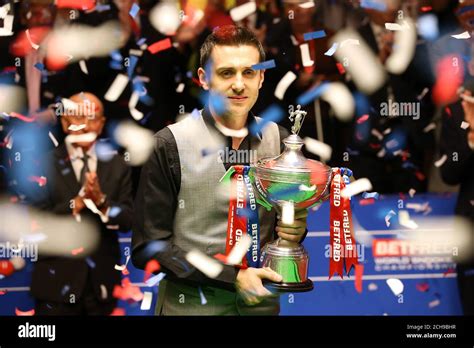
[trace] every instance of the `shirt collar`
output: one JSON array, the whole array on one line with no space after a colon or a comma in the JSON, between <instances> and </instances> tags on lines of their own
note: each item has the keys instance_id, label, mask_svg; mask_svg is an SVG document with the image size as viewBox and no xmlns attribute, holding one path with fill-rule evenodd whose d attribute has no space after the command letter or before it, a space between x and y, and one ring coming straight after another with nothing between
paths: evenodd
<instances>
[{"instance_id":1,"label":"shirt collar","mask_svg":"<svg viewBox=\"0 0 474 348\"><path fill-rule=\"evenodd\" d=\"M83 150L81 147L74 147L69 141L65 140L65 143L66 147L69 157L71 160L82 159L84 155ZM89 157L90 158L94 158L95 156L95 142L89 149L86 153Z\"/></svg>"},{"instance_id":2,"label":"shirt collar","mask_svg":"<svg viewBox=\"0 0 474 348\"><path fill-rule=\"evenodd\" d=\"M212 116L212 115L207 104L202 111L202 116L205 123L207 127L210 127L221 134L220 130L216 127L216 122ZM257 122L257 118L256 117L253 113L254 112L250 111L246 122L246 127L249 128L249 124L250 125ZM250 134L250 129L249 131L249 135L253 138L257 139L258 141L262 141L262 135L261 131L259 131L254 135Z\"/></svg>"}]
</instances>

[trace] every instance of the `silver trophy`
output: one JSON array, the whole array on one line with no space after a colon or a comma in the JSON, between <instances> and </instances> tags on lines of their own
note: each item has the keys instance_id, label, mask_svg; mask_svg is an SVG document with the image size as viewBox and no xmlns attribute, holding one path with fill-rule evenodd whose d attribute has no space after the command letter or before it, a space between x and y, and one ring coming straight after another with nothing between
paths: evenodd
<instances>
[{"instance_id":1,"label":"silver trophy","mask_svg":"<svg viewBox=\"0 0 474 348\"><path fill-rule=\"evenodd\" d=\"M306 113L299 104L296 110L290 113L289 119L294 122L291 135L284 139L285 149L280 156L260 159L251 169L250 174L258 195L258 202L269 210L273 206L281 217L284 209L293 209L297 211L303 209L308 209L317 205L329 198L330 184L332 177L332 169L321 162L305 158L301 150L304 143L298 134ZM303 246L298 243L279 239L265 245L262 251L261 266L270 268L280 274L283 279L281 283L267 282L265 286L278 291L299 292L312 291L313 283L308 277L309 256Z\"/></svg>"}]
</instances>

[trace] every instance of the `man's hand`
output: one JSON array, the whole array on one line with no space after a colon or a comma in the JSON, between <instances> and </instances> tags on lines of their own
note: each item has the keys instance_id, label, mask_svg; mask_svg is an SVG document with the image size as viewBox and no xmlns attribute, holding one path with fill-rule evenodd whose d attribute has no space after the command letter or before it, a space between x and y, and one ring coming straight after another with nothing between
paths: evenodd
<instances>
[{"instance_id":1,"label":"man's hand","mask_svg":"<svg viewBox=\"0 0 474 348\"><path fill-rule=\"evenodd\" d=\"M85 198L88 198L92 200L97 207L100 203L104 195L101 190L99 183L98 175L94 172L89 172L85 174L86 178L85 184L84 186Z\"/></svg>"},{"instance_id":2,"label":"man's hand","mask_svg":"<svg viewBox=\"0 0 474 348\"><path fill-rule=\"evenodd\" d=\"M73 203L72 212L73 216L75 216L79 214L85 207L82 197L78 196L77 196L73 199Z\"/></svg>"},{"instance_id":3,"label":"man's hand","mask_svg":"<svg viewBox=\"0 0 474 348\"><path fill-rule=\"evenodd\" d=\"M468 134L468 139L467 139L470 147L472 148L474 145L474 103L463 98L462 105L464 111L464 115L465 123L466 121L469 125ZM468 97L472 98L472 94L470 91L466 91L462 94Z\"/></svg>"},{"instance_id":4,"label":"man's hand","mask_svg":"<svg viewBox=\"0 0 474 348\"><path fill-rule=\"evenodd\" d=\"M255 305L261 302L266 297L274 295L262 285L262 279L267 279L274 282L281 282L283 278L279 274L267 267L265 268L253 268L241 269L238 273L236 281L236 287L238 292L246 304L251 305Z\"/></svg>"},{"instance_id":5,"label":"man's hand","mask_svg":"<svg viewBox=\"0 0 474 348\"><path fill-rule=\"evenodd\" d=\"M305 233L307 225L307 216L308 214L307 209L302 209L304 210L295 211L294 222L291 224L284 224L281 220L280 216L278 216L278 220L276 230L279 237L285 240L293 242L300 242L302 239Z\"/></svg>"}]
</instances>

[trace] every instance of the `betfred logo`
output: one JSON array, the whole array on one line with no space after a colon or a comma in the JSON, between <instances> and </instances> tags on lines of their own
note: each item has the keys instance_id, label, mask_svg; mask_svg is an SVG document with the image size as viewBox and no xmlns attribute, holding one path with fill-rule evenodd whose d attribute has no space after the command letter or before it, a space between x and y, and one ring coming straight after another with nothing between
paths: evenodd
<instances>
[{"instance_id":1,"label":"betfred logo","mask_svg":"<svg viewBox=\"0 0 474 348\"><path fill-rule=\"evenodd\" d=\"M425 255L444 255L453 253L453 246L445 243L424 242L409 240L387 239L374 239L372 245L373 257L387 257L402 256Z\"/></svg>"}]
</instances>

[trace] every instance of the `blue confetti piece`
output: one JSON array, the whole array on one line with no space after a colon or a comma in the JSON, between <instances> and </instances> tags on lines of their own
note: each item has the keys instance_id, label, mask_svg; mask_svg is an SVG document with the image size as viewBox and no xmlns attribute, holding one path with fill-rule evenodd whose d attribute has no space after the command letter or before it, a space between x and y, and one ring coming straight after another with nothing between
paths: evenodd
<instances>
[{"instance_id":1,"label":"blue confetti piece","mask_svg":"<svg viewBox=\"0 0 474 348\"><path fill-rule=\"evenodd\" d=\"M191 115L193 118L197 120L198 119L201 117L201 114L199 110L195 108L192 112Z\"/></svg>"},{"instance_id":2,"label":"blue confetti piece","mask_svg":"<svg viewBox=\"0 0 474 348\"><path fill-rule=\"evenodd\" d=\"M130 58L130 63L127 69L128 75L131 80L132 78L132 76L139 58L137 56L133 55L131 55Z\"/></svg>"},{"instance_id":3,"label":"blue confetti piece","mask_svg":"<svg viewBox=\"0 0 474 348\"><path fill-rule=\"evenodd\" d=\"M140 46L144 44L147 40L146 38L141 38L136 42L138 46Z\"/></svg>"},{"instance_id":4,"label":"blue confetti piece","mask_svg":"<svg viewBox=\"0 0 474 348\"><path fill-rule=\"evenodd\" d=\"M418 32L425 40L432 41L436 39L439 35L438 18L433 14L427 14L419 17L417 22L418 26Z\"/></svg>"},{"instance_id":5,"label":"blue confetti piece","mask_svg":"<svg viewBox=\"0 0 474 348\"><path fill-rule=\"evenodd\" d=\"M9 121L10 117L6 112L2 112L2 114L0 114L0 116L1 118L6 120Z\"/></svg>"},{"instance_id":6,"label":"blue confetti piece","mask_svg":"<svg viewBox=\"0 0 474 348\"><path fill-rule=\"evenodd\" d=\"M251 68L255 70L262 70L274 68L276 67L276 64L274 59L270 60L253 65Z\"/></svg>"},{"instance_id":7,"label":"blue confetti piece","mask_svg":"<svg viewBox=\"0 0 474 348\"><path fill-rule=\"evenodd\" d=\"M323 83L317 86L312 88L298 97L297 102L297 104L304 106L308 104L314 100L318 98L326 91L329 86L329 82L323 82Z\"/></svg>"},{"instance_id":8,"label":"blue confetti piece","mask_svg":"<svg viewBox=\"0 0 474 348\"><path fill-rule=\"evenodd\" d=\"M100 13L100 12L109 11L111 8L112 7L108 4L99 4L95 6L95 10Z\"/></svg>"},{"instance_id":9,"label":"blue confetti piece","mask_svg":"<svg viewBox=\"0 0 474 348\"><path fill-rule=\"evenodd\" d=\"M380 195L376 192L363 192L362 196L363 196L364 199L373 198L377 200L378 200L379 196Z\"/></svg>"},{"instance_id":10,"label":"blue confetti piece","mask_svg":"<svg viewBox=\"0 0 474 348\"><path fill-rule=\"evenodd\" d=\"M284 114L283 110L278 106L274 104L269 107L263 112L261 116L262 120L261 119L258 123L254 121L251 125L250 124L249 130L251 134L255 135L261 132L266 126L269 122L273 122L277 123L279 121L283 118Z\"/></svg>"},{"instance_id":11,"label":"blue confetti piece","mask_svg":"<svg viewBox=\"0 0 474 348\"><path fill-rule=\"evenodd\" d=\"M224 115L227 110L227 98L220 94L210 93L211 94L205 93L210 96L209 97L208 102L209 100L209 105L212 106L213 110L215 111L217 115Z\"/></svg>"},{"instance_id":12,"label":"blue confetti piece","mask_svg":"<svg viewBox=\"0 0 474 348\"><path fill-rule=\"evenodd\" d=\"M69 169L71 168L64 168L61 172L62 175L64 176L69 174L71 170Z\"/></svg>"},{"instance_id":13,"label":"blue confetti piece","mask_svg":"<svg viewBox=\"0 0 474 348\"><path fill-rule=\"evenodd\" d=\"M96 264L95 263L92 259L88 257L87 259L86 257L86 261L87 263L90 268L95 268Z\"/></svg>"},{"instance_id":14,"label":"blue confetti piece","mask_svg":"<svg viewBox=\"0 0 474 348\"><path fill-rule=\"evenodd\" d=\"M129 13L132 17L136 17L136 16L138 13L140 9L141 8L137 5L139 4L134 3Z\"/></svg>"},{"instance_id":15,"label":"blue confetti piece","mask_svg":"<svg viewBox=\"0 0 474 348\"><path fill-rule=\"evenodd\" d=\"M457 11L456 12L457 16L461 15L467 12L474 11L474 5L469 5L471 6L466 6L461 8Z\"/></svg>"},{"instance_id":16,"label":"blue confetti piece","mask_svg":"<svg viewBox=\"0 0 474 348\"><path fill-rule=\"evenodd\" d=\"M199 291L201 300L201 305L205 305L207 304L207 300L204 295L200 286L198 287Z\"/></svg>"},{"instance_id":17,"label":"blue confetti piece","mask_svg":"<svg viewBox=\"0 0 474 348\"><path fill-rule=\"evenodd\" d=\"M338 43L333 43L333 44L325 54L327 56L333 56L337 49L339 45Z\"/></svg>"},{"instance_id":18,"label":"blue confetti piece","mask_svg":"<svg viewBox=\"0 0 474 348\"><path fill-rule=\"evenodd\" d=\"M385 12L387 9L387 5L383 2L376 1L372 0L362 0L360 6L363 8L369 9L373 9L381 12Z\"/></svg>"},{"instance_id":19,"label":"blue confetti piece","mask_svg":"<svg viewBox=\"0 0 474 348\"><path fill-rule=\"evenodd\" d=\"M304 41L309 41L314 39L318 39L321 38L326 37L326 34L324 30L319 30L319 31L304 33L304 37L303 35Z\"/></svg>"},{"instance_id":20,"label":"blue confetti piece","mask_svg":"<svg viewBox=\"0 0 474 348\"><path fill-rule=\"evenodd\" d=\"M114 60L110 62L109 67L113 70L120 70L120 71L122 70L122 66L121 62L115 61Z\"/></svg>"},{"instance_id":21,"label":"blue confetti piece","mask_svg":"<svg viewBox=\"0 0 474 348\"><path fill-rule=\"evenodd\" d=\"M53 269L49 269L49 273L53 275L55 275L55 270Z\"/></svg>"},{"instance_id":22,"label":"blue confetti piece","mask_svg":"<svg viewBox=\"0 0 474 348\"><path fill-rule=\"evenodd\" d=\"M69 285L65 285L61 291L61 293L63 296L70 290L70 286Z\"/></svg>"},{"instance_id":23,"label":"blue confetti piece","mask_svg":"<svg viewBox=\"0 0 474 348\"><path fill-rule=\"evenodd\" d=\"M193 75L192 71L187 71L186 73L186 77L190 79L192 79Z\"/></svg>"},{"instance_id":24,"label":"blue confetti piece","mask_svg":"<svg viewBox=\"0 0 474 348\"><path fill-rule=\"evenodd\" d=\"M417 165L416 167L412 162L408 161L406 161L402 163L402 168L407 169L413 168L411 169L417 169Z\"/></svg>"},{"instance_id":25,"label":"blue confetti piece","mask_svg":"<svg viewBox=\"0 0 474 348\"><path fill-rule=\"evenodd\" d=\"M35 64L34 67L41 71L44 71L45 69L45 67L43 63L38 62L38 63Z\"/></svg>"},{"instance_id":26,"label":"blue confetti piece","mask_svg":"<svg viewBox=\"0 0 474 348\"><path fill-rule=\"evenodd\" d=\"M123 61L123 57L119 51L117 50L115 50L110 52L110 57L115 61L121 62Z\"/></svg>"},{"instance_id":27,"label":"blue confetti piece","mask_svg":"<svg viewBox=\"0 0 474 348\"><path fill-rule=\"evenodd\" d=\"M157 286L160 282L166 275L166 273L160 272L160 273L149 278L146 282L147 286L151 287L153 286Z\"/></svg>"},{"instance_id":28,"label":"blue confetti piece","mask_svg":"<svg viewBox=\"0 0 474 348\"><path fill-rule=\"evenodd\" d=\"M109 212L108 216L112 218L114 218L118 216L122 210L121 208L116 206L112 206L109 211Z\"/></svg>"}]
</instances>

